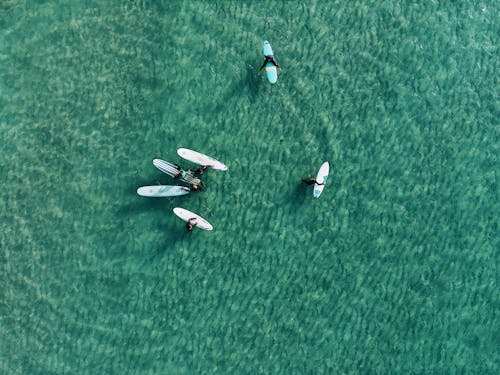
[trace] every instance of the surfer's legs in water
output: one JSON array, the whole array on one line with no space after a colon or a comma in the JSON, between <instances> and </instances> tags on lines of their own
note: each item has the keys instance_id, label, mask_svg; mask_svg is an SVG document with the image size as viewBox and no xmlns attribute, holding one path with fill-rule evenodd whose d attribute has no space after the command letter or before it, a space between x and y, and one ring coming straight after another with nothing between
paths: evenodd
<instances>
[{"instance_id":1,"label":"surfer's legs in water","mask_svg":"<svg viewBox=\"0 0 500 375\"><path fill-rule=\"evenodd\" d=\"M278 68L279 66L274 56L266 56L266 63L269 62L270 62Z\"/></svg>"},{"instance_id":2,"label":"surfer's legs in water","mask_svg":"<svg viewBox=\"0 0 500 375\"><path fill-rule=\"evenodd\" d=\"M324 181L323 183L318 183L316 179L309 177L306 179L302 179L302 181L308 185L316 184L319 185L325 185Z\"/></svg>"},{"instance_id":3,"label":"surfer's legs in water","mask_svg":"<svg viewBox=\"0 0 500 375\"><path fill-rule=\"evenodd\" d=\"M316 180L313 178L309 177L306 179L302 179L303 182L308 185L311 185L316 183Z\"/></svg>"}]
</instances>

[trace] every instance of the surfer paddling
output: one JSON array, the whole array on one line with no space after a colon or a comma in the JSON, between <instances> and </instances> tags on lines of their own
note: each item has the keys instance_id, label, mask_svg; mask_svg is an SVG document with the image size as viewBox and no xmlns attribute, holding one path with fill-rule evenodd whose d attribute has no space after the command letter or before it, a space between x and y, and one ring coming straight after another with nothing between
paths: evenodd
<instances>
[{"instance_id":1,"label":"surfer paddling","mask_svg":"<svg viewBox=\"0 0 500 375\"><path fill-rule=\"evenodd\" d=\"M275 59L274 55L265 55L265 60L262 65L259 71L263 69L268 62L272 63L275 67L279 68L279 66Z\"/></svg>"},{"instance_id":2,"label":"surfer paddling","mask_svg":"<svg viewBox=\"0 0 500 375\"><path fill-rule=\"evenodd\" d=\"M194 227L198 224L198 219L196 218L191 218L187 221L186 226L186 228L188 231L192 231Z\"/></svg>"}]
</instances>

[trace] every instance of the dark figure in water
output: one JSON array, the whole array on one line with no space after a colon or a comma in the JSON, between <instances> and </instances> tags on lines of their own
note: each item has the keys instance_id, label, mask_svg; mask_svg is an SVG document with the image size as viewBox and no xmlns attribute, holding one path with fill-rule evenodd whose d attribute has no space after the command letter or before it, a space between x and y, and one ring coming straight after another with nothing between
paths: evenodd
<instances>
[{"instance_id":1,"label":"dark figure in water","mask_svg":"<svg viewBox=\"0 0 500 375\"><path fill-rule=\"evenodd\" d=\"M192 231L193 229L197 224L197 218L190 218L187 223L186 226L186 228L188 231Z\"/></svg>"},{"instance_id":2,"label":"dark figure in water","mask_svg":"<svg viewBox=\"0 0 500 375\"><path fill-rule=\"evenodd\" d=\"M196 170L194 172L195 175L202 175L209 166L210 165L203 165L205 166L201 166Z\"/></svg>"},{"instance_id":3,"label":"dark figure in water","mask_svg":"<svg viewBox=\"0 0 500 375\"><path fill-rule=\"evenodd\" d=\"M325 183L319 183L313 178L309 177L306 179L302 179L303 182L308 185L316 184L321 185L325 185Z\"/></svg>"},{"instance_id":4,"label":"dark figure in water","mask_svg":"<svg viewBox=\"0 0 500 375\"><path fill-rule=\"evenodd\" d=\"M202 189L202 185L198 185L194 184L191 186L191 190L196 192L197 191L201 191Z\"/></svg>"},{"instance_id":5,"label":"dark figure in water","mask_svg":"<svg viewBox=\"0 0 500 375\"><path fill-rule=\"evenodd\" d=\"M265 60L264 62L259 70L259 71L263 69L268 62L270 62L275 66L278 68L279 68L279 66L275 59L276 58L272 55L267 55L265 56Z\"/></svg>"}]
</instances>

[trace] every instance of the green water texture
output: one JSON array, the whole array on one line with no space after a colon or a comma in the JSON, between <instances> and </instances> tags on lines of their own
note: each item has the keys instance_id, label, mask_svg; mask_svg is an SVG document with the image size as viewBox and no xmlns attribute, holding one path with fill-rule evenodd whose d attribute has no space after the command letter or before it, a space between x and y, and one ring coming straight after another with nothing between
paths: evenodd
<instances>
[{"instance_id":1,"label":"green water texture","mask_svg":"<svg viewBox=\"0 0 500 375\"><path fill-rule=\"evenodd\" d=\"M309 1L305 2L167 1L0 1L0 13L0 374L191 374L498 373L499 322L498 257L499 20L500 8L498 1ZM176 182L152 166L152 159L161 158L192 169L196 166L177 156L179 146L201 151L228 164L228 172L209 171L203 175L206 190L181 197L158 199L139 197L137 187ZM271 86L259 70L262 60L262 42L270 40L280 66L278 83ZM194 211L212 223L214 231L188 231L171 210L178 206ZM312 198L312 187L300 183L303 177L315 175L323 161L330 161L331 175L320 200Z\"/></svg>"}]
</instances>

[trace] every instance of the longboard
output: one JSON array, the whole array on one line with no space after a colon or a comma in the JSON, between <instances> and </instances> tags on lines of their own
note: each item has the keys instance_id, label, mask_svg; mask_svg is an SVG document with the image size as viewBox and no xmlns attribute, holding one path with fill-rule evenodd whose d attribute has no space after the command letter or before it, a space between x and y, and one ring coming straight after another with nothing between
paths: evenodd
<instances>
[{"instance_id":1,"label":"longboard","mask_svg":"<svg viewBox=\"0 0 500 375\"><path fill-rule=\"evenodd\" d=\"M319 198L324 188L328 178L329 172L329 164L328 162L324 162L321 166L316 177L317 182L314 186L313 195L315 198ZM317 184L319 183L323 185L321 185Z\"/></svg>"},{"instance_id":2,"label":"longboard","mask_svg":"<svg viewBox=\"0 0 500 375\"><path fill-rule=\"evenodd\" d=\"M266 76L269 82L272 84L276 83L278 78L276 66L273 63L269 62L265 65ZM266 40L263 45L263 52L264 56L273 56L274 54L271 46L269 42Z\"/></svg>"},{"instance_id":3,"label":"longboard","mask_svg":"<svg viewBox=\"0 0 500 375\"><path fill-rule=\"evenodd\" d=\"M148 197L170 197L184 195L189 194L190 190L189 188L183 186L161 185L155 185L153 186L142 186L137 189L137 194L141 196Z\"/></svg>"},{"instance_id":4,"label":"longboard","mask_svg":"<svg viewBox=\"0 0 500 375\"><path fill-rule=\"evenodd\" d=\"M225 164L214 158L209 156L189 149L183 148L179 148L177 151L178 155L183 158L194 163L204 166L207 166L212 169L217 170L225 171L229 168Z\"/></svg>"},{"instance_id":5,"label":"longboard","mask_svg":"<svg viewBox=\"0 0 500 375\"><path fill-rule=\"evenodd\" d=\"M178 207L173 208L173 213L183 220L187 222L189 222L190 219L195 218L196 220L195 225L196 223L195 227L200 228L206 230L213 230L213 226L206 220L202 217L186 209Z\"/></svg>"}]
</instances>

